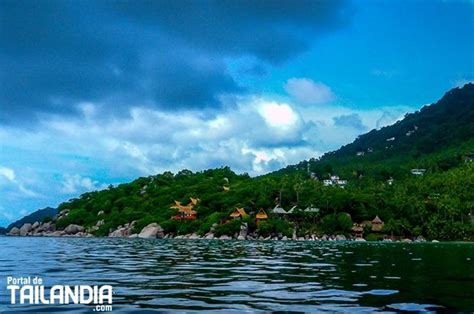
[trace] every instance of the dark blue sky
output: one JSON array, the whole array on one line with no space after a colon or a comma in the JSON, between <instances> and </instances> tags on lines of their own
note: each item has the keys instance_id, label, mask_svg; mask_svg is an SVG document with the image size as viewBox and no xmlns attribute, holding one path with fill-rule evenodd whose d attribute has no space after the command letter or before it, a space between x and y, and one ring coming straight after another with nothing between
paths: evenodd
<instances>
[{"instance_id":1,"label":"dark blue sky","mask_svg":"<svg viewBox=\"0 0 474 314\"><path fill-rule=\"evenodd\" d=\"M212 1L23 1L3 0L0 6L0 226L38 208L53 205L86 191L166 170L175 171L184 168L195 170L228 165L237 171L260 174L306 158L315 157L350 141L360 134L395 121L405 113L437 100L448 90L474 80L474 9L472 1L336 1L232 1L228 0Z\"/></svg>"}]
</instances>

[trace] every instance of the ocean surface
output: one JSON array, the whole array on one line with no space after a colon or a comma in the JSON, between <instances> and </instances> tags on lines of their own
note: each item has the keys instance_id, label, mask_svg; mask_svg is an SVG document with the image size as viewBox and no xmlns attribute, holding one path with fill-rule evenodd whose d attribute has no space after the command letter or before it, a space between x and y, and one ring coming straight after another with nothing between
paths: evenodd
<instances>
[{"instance_id":1,"label":"ocean surface","mask_svg":"<svg viewBox=\"0 0 474 314\"><path fill-rule=\"evenodd\" d=\"M231 311L267 312L272 311L313 312L323 311L350 312L441 311L445 310L474 311L474 243L387 243L267 241L168 240L113 239L103 238L46 238L0 237L0 312L17 311L45 312L62 311L93 312L92 305L10 305L10 292L6 290L6 276L40 276L47 288L55 284L68 285L113 285L113 312L147 310L193 312L198 311L227 313Z\"/></svg>"}]
</instances>

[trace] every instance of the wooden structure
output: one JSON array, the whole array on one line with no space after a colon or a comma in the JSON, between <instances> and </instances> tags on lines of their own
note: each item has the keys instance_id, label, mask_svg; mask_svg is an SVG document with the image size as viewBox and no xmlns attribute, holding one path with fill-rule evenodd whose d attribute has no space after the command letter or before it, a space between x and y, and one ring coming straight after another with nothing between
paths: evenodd
<instances>
[{"instance_id":1,"label":"wooden structure","mask_svg":"<svg viewBox=\"0 0 474 314\"><path fill-rule=\"evenodd\" d=\"M382 229L384 225L384 223L377 215L372 221L371 223L372 227L372 231L376 232L380 232Z\"/></svg>"},{"instance_id":2,"label":"wooden structure","mask_svg":"<svg viewBox=\"0 0 474 314\"><path fill-rule=\"evenodd\" d=\"M266 213L263 209L260 209L256 216L256 221L257 225L259 224L261 220L265 220L268 219L268 215Z\"/></svg>"},{"instance_id":3,"label":"wooden structure","mask_svg":"<svg viewBox=\"0 0 474 314\"><path fill-rule=\"evenodd\" d=\"M230 218L231 217L235 219L240 218L244 218L248 216L249 215L245 212L244 208L237 208L230 214Z\"/></svg>"},{"instance_id":4,"label":"wooden structure","mask_svg":"<svg viewBox=\"0 0 474 314\"><path fill-rule=\"evenodd\" d=\"M362 224L360 224L354 223L351 229L356 239L357 238L363 238L363 234L364 228Z\"/></svg>"},{"instance_id":5,"label":"wooden structure","mask_svg":"<svg viewBox=\"0 0 474 314\"><path fill-rule=\"evenodd\" d=\"M190 198L190 202L186 205L182 205L180 201L175 201L175 204L170 207L172 209L178 209L178 214L172 217L171 219L176 220L195 220L197 217L197 212L193 209L195 205L196 205L201 201L197 198Z\"/></svg>"}]
</instances>

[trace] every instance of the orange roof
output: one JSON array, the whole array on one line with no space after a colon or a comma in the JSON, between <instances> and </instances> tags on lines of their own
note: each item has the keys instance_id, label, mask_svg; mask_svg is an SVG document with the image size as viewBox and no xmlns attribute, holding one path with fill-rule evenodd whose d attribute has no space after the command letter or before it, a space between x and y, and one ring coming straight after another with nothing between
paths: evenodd
<instances>
[{"instance_id":1,"label":"orange roof","mask_svg":"<svg viewBox=\"0 0 474 314\"><path fill-rule=\"evenodd\" d=\"M256 216L257 219L267 219L268 217L268 216L264 210L262 209L260 209Z\"/></svg>"},{"instance_id":2,"label":"orange roof","mask_svg":"<svg viewBox=\"0 0 474 314\"><path fill-rule=\"evenodd\" d=\"M234 218L239 217L246 217L249 215L245 212L244 208L237 208L229 215Z\"/></svg>"},{"instance_id":3,"label":"orange roof","mask_svg":"<svg viewBox=\"0 0 474 314\"><path fill-rule=\"evenodd\" d=\"M191 203L189 205L192 203L193 205L197 205L200 200L199 198L190 198Z\"/></svg>"}]
</instances>

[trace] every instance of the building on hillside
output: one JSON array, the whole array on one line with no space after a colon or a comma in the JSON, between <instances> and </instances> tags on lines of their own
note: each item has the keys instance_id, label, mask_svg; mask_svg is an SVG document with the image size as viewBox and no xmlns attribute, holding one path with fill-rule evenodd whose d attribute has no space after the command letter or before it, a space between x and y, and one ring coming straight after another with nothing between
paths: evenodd
<instances>
[{"instance_id":1,"label":"building on hillside","mask_svg":"<svg viewBox=\"0 0 474 314\"><path fill-rule=\"evenodd\" d=\"M278 205L277 205L272 209L272 213L274 214L281 215L286 215L287 213L280 205L279 203Z\"/></svg>"},{"instance_id":2,"label":"building on hillside","mask_svg":"<svg viewBox=\"0 0 474 314\"><path fill-rule=\"evenodd\" d=\"M320 212L320 208L312 207L313 206L308 206L305 210L304 208L304 212L307 213L318 213Z\"/></svg>"},{"instance_id":3,"label":"building on hillside","mask_svg":"<svg viewBox=\"0 0 474 314\"><path fill-rule=\"evenodd\" d=\"M245 212L244 208L236 208L230 215L230 217L235 218L233 219L244 218L248 216L249 215Z\"/></svg>"},{"instance_id":4,"label":"building on hillside","mask_svg":"<svg viewBox=\"0 0 474 314\"><path fill-rule=\"evenodd\" d=\"M326 186L332 186L345 187L346 184L347 186L347 180L343 180L339 178L340 177L336 175L332 175L331 177L330 175L330 179L323 180L323 185Z\"/></svg>"},{"instance_id":5,"label":"building on hillside","mask_svg":"<svg viewBox=\"0 0 474 314\"><path fill-rule=\"evenodd\" d=\"M223 187L224 192L226 192L230 191L230 187L224 186Z\"/></svg>"},{"instance_id":6,"label":"building on hillside","mask_svg":"<svg viewBox=\"0 0 474 314\"><path fill-rule=\"evenodd\" d=\"M268 219L268 215L266 213L263 209L260 209L256 216L256 221L257 225L259 224L261 220L265 220Z\"/></svg>"},{"instance_id":7,"label":"building on hillside","mask_svg":"<svg viewBox=\"0 0 474 314\"><path fill-rule=\"evenodd\" d=\"M182 205L181 202L175 200L175 204L169 207L172 209L176 209L178 210L178 214L172 217L171 219L176 220L195 220L197 217L197 212L193 209L195 205L197 205L198 204L200 200L196 198L190 198L190 203L187 205Z\"/></svg>"},{"instance_id":8,"label":"building on hillside","mask_svg":"<svg viewBox=\"0 0 474 314\"><path fill-rule=\"evenodd\" d=\"M365 152L363 151L359 151L355 154L358 156L364 156L365 154Z\"/></svg>"},{"instance_id":9,"label":"building on hillside","mask_svg":"<svg viewBox=\"0 0 474 314\"><path fill-rule=\"evenodd\" d=\"M361 224L354 223L351 229L353 234L354 234L355 238L363 238L364 226Z\"/></svg>"},{"instance_id":10,"label":"building on hillside","mask_svg":"<svg viewBox=\"0 0 474 314\"><path fill-rule=\"evenodd\" d=\"M371 223L372 227L372 231L376 232L380 232L382 229L384 225L384 223L376 214L376 216L372 221Z\"/></svg>"},{"instance_id":11,"label":"building on hillside","mask_svg":"<svg viewBox=\"0 0 474 314\"><path fill-rule=\"evenodd\" d=\"M413 169L411 169L411 173L414 175L423 176L426 171L426 169L420 168L421 169L415 168Z\"/></svg>"},{"instance_id":12,"label":"building on hillside","mask_svg":"<svg viewBox=\"0 0 474 314\"><path fill-rule=\"evenodd\" d=\"M394 181L394 180L392 177L388 179L387 182L388 185L393 185Z\"/></svg>"}]
</instances>

